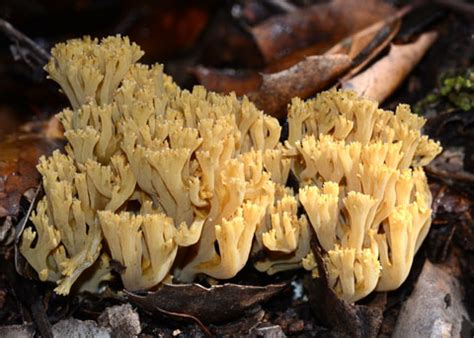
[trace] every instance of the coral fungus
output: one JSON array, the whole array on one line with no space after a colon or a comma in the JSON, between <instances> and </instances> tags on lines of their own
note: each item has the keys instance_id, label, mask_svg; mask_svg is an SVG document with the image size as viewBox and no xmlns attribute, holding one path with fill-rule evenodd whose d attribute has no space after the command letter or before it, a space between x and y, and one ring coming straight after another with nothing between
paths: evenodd
<instances>
[{"instance_id":1,"label":"coral fungus","mask_svg":"<svg viewBox=\"0 0 474 338\"><path fill-rule=\"evenodd\" d=\"M197 86L191 91L181 89L164 73L160 65L148 66L137 63L143 52L126 38L117 36L100 40L88 38L72 40L53 47L51 60L45 68L69 98L72 108L65 108L58 116L65 129L66 154L56 152L50 157L41 159L38 169L42 175L45 194L31 218L34 225L23 232L20 249L41 279L58 283L56 292L66 295L84 270L92 270L81 287L91 290L110 275L106 268L111 258L122 265L121 279L128 290L150 289L165 281L192 281L198 273L218 279L232 278L246 265L251 255L257 253L254 267L270 274L303 266L314 269L309 242L313 229L325 253L324 260L331 285L338 295L348 301L355 301L375 290L393 290L406 279L415 253L429 230L431 197L422 168L440 151L439 145L420 134L424 120L411 114L408 106L400 105L395 113L377 108L377 104L348 92L327 91L306 102L295 98L288 110L289 137L285 144L280 142L281 128L277 120L257 109L247 98L213 93ZM298 193L286 186L291 171L301 185ZM299 213L300 202L308 216Z\"/></svg>"}]
</instances>

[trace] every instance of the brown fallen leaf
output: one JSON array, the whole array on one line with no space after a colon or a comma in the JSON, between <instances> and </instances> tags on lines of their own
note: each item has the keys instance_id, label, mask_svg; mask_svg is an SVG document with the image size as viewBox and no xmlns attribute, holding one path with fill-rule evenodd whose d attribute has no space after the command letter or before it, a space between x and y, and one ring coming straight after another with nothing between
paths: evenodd
<instances>
[{"instance_id":1,"label":"brown fallen leaf","mask_svg":"<svg viewBox=\"0 0 474 338\"><path fill-rule=\"evenodd\" d=\"M344 77L357 73L374 58L392 41L399 31L401 26L401 18L412 10L412 5L407 5L394 14L363 29L355 32L351 35L338 42L323 54L347 54L353 61L353 69ZM275 72L290 67L307 56L321 51L312 49L312 46L308 48L296 51L287 56L273 62L266 67L266 72Z\"/></svg>"},{"instance_id":2,"label":"brown fallen leaf","mask_svg":"<svg viewBox=\"0 0 474 338\"><path fill-rule=\"evenodd\" d=\"M280 59L298 50L304 49L299 57L294 60L293 64L308 55L321 54L342 39L394 13L394 8L385 2L378 0L365 1L363 7L358 0L335 0L328 3L318 4L296 10L286 14L273 16L250 30L267 63ZM283 68L289 67L287 63Z\"/></svg>"},{"instance_id":3,"label":"brown fallen leaf","mask_svg":"<svg viewBox=\"0 0 474 338\"><path fill-rule=\"evenodd\" d=\"M164 314L174 314L176 317L195 318L204 323L218 323L234 319L242 315L244 311L266 301L287 287L287 283L262 286L253 286L233 284L228 283L226 284L213 286L209 288L204 287L198 284L163 284L156 292L149 292L143 295L126 292L129 301L136 305L153 314L163 315Z\"/></svg>"},{"instance_id":4,"label":"brown fallen leaf","mask_svg":"<svg viewBox=\"0 0 474 338\"><path fill-rule=\"evenodd\" d=\"M55 149L59 148L61 142L55 139L51 139L35 134L26 134L28 135L13 136L6 138L0 145L0 218L11 216L17 216L20 209L20 200L24 193L29 190L37 187L40 181L40 176L36 169L36 165L40 156L45 154L49 154Z\"/></svg>"},{"instance_id":5,"label":"brown fallen leaf","mask_svg":"<svg viewBox=\"0 0 474 338\"><path fill-rule=\"evenodd\" d=\"M389 18L378 22L341 41L331 49L325 53L326 55L341 54L345 54L352 59L352 64L357 66L349 70L349 74L356 73L376 56L389 44L400 29L400 18L409 11L410 8L405 8ZM238 95L243 95L252 91L256 91L262 82L262 74L254 70L220 69L199 65L190 70L196 79L209 90L224 93L234 92ZM280 70L284 66L290 67L294 65L294 59L289 60L282 62L277 60L277 64L269 64L261 73L273 73L275 69ZM298 56L298 60L305 59Z\"/></svg>"},{"instance_id":6,"label":"brown fallen leaf","mask_svg":"<svg viewBox=\"0 0 474 338\"><path fill-rule=\"evenodd\" d=\"M191 70L192 74L196 77L200 84L204 85L206 89L222 93L227 93L234 92L240 96L258 89L262 82L262 76L259 72L255 71L224 69L219 69L201 66L200 65Z\"/></svg>"},{"instance_id":7,"label":"brown fallen leaf","mask_svg":"<svg viewBox=\"0 0 474 338\"><path fill-rule=\"evenodd\" d=\"M383 101L394 92L410 72L418 63L429 48L433 44L437 37L437 33L432 31L422 34L417 40L412 43L401 45L392 45L389 54L375 63L362 73L343 83L342 88L352 90L365 97L381 102Z\"/></svg>"},{"instance_id":8,"label":"brown fallen leaf","mask_svg":"<svg viewBox=\"0 0 474 338\"><path fill-rule=\"evenodd\" d=\"M385 42L385 40L397 33L400 26L400 20L383 20L385 21L380 21L362 30L351 36L344 39L325 53L326 55L335 54L347 54L352 60L370 44L378 35L382 35L381 42Z\"/></svg>"},{"instance_id":9,"label":"brown fallen leaf","mask_svg":"<svg viewBox=\"0 0 474 338\"><path fill-rule=\"evenodd\" d=\"M292 98L297 96L304 99L314 94L328 86L351 67L351 59L346 55L335 54L333 55L311 56L288 69L277 73L265 74L262 77L262 84L258 90L248 94L249 98L256 104L258 108L262 109L267 113L278 117L283 116L286 107Z\"/></svg>"},{"instance_id":10,"label":"brown fallen leaf","mask_svg":"<svg viewBox=\"0 0 474 338\"><path fill-rule=\"evenodd\" d=\"M257 306L253 309L246 312L244 316L233 321L219 326L215 325L210 326L211 331L217 336L232 336L247 335L261 323L264 319L266 312Z\"/></svg>"},{"instance_id":11,"label":"brown fallen leaf","mask_svg":"<svg viewBox=\"0 0 474 338\"><path fill-rule=\"evenodd\" d=\"M348 79L352 77L383 51L391 42L400 30L401 24L401 19L412 10L412 6L407 5L403 8L388 18L375 23L351 36L344 39L325 53L326 55L333 54L347 54L352 60L352 68L343 78Z\"/></svg>"},{"instance_id":12,"label":"brown fallen leaf","mask_svg":"<svg viewBox=\"0 0 474 338\"><path fill-rule=\"evenodd\" d=\"M199 43L201 54L199 62L208 66L219 67L223 65L237 65L244 68L248 67L253 68L262 67L264 63L263 58L252 36L239 25L236 22L231 13L226 6L222 6L222 8L215 13L209 25L204 32L205 35Z\"/></svg>"}]
</instances>

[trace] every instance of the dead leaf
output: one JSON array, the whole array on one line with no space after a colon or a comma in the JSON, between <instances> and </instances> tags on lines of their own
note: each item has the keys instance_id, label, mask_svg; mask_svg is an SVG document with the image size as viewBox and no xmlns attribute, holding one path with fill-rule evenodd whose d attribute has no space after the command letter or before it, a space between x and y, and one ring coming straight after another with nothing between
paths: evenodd
<instances>
[{"instance_id":1,"label":"dead leaf","mask_svg":"<svg viewBox=\"0 0 474 338\"><path fill-rule=\"evenodd\" d=\"M236 24L236 20L232 16L229 10L224 6L214 14L214 17L205 31L205 35L199 44L202 54L198 61L208 66L219 67L223 65L236 65L243 68L255 68L262 67L264 63L263 58L252 36L240 26Z\"/></svg>"},{"instance_id":2,"label":"dead leaf","mask_svg":"<svg viewBox=\"0 0 474 338\"><path fill-rule=\"evenodd\" d=\"M368 98L381 102L393 93L411 71L418 63L429 48L437 38L437 32L428 32L423 34L413 43L402 45L392 45L389 54L378 61L362 73L349 80L342 85L342 89L354 90L359 94Z\"/></svg>"},{"instance_id":3,"label":"dead leaf","mask_svg":"<svg viewBox=\"0 0 474 338\"><path fill-rule=\"evenodd\" d=\"M250 71L227 69L219 69L201 66L196 66L192 71L200 84L204 85L206 89L222 93L227 93L234 92L240 96L253 91L257 90L262 82L262 78L261 74L255 71Z\"/></svg>"},{"instance_id":4,"label":"dead leaf","mask_svg":"<svg viewBox=\"0 0 474 338\"><path fill-rule=\"evenodd\" d=\"M335 0L329 3L318 4L296 10L290 13L274 16L250 29L267 63L280 59L298 50L304 49L304 53L300 55L300 60L303 56L321 54L342 39L386 17L394 12L394 8L385 2L377 0L366 1L363 6L357 0ZM294 63L299 60L295 59Z\"/></svg>"},{"instance_id":5,"label":"dead leaf","mask_svg":"<svg viewBox=\"0 0 474 338\"><path fill-rule=\"evenodd\" d=\"M60 141L46 138L40 135L32 134L27 135L12 136L0 143L0 218L17 215L20 208L20 199L27 190L37 187L40 181L40 176L36 169L37 162L40 156L49 154L55 149L60 148Z\"/></svg>"},{"instance_id":6,"label":"dead leaf","mask_svg":"<svg viewBox=\"0 0 474 338\"><path fill-rule=\"evenodd\" d=\"M211 11L209 4L204 2L188 3L187 6L174 6L161 2L152 2L143 7L143 4L136 6L131 6L129 16L133 21L126 22L129 25L127 35L142 48L146 51L145 58L148 60L153 60L170 58L188 49L194 45L205 28L209 21Z\"/></svg>"},{"instance_id":7,"label":"dead leaf","mask_svg":"<svg viewBox=\"0 0 474 338\"><path fill-rule=\"evenodd\" d=\"M411 8L406 7L387 19L378 22L341 41L324 54L326 55L345 54L352 59L352 65L357 67L351 69L349 74L354 74L375 57L389 44L400 29L400 18L407 13ZM192 71L199 82L209 90L225 93L229 93L233 91L238 95L242 95L257 90L262 81L262 75L256 71L250 70L219 69L201 66L196 66ZM298 51L291 55L293 56L285 58L267 66L262 73L274 73L290 67L295 64L295 58L299 61L305 58L304 53L300 55Z\"/></svg>"},{"instance_id":8,"label":"dead leaf","mask_svg":"<svg viewBox=\"0 0 474 338\"><path fill-rule=\"evenodd\" d=\"M268 114L276 116L282 116L288 103L290 102L292 98L297 96L304 99L314 94L328 86L342 74L349 69L351 62L350 58L346 55L334 54L336 55L311 56L288 69L277 73L268 74L264 74L262 84L258 90L248 94L250 99L256 104L258 108L262 109Z\"/></svg>"},{"instance_id":9,"label":"dead leaf","mask_svg":"<svg viewBox=\"0 0 474 338\"><path fill-rule=\"evenodd\" d=\"M240 285L227 283L227 284L213 286L209 288L204 287L198 284L162 284L156 292L149 292L143 295L126 292L129 300L136 305L151 313L160 315L174 313L178 318L179 316L196 318L205 323L217 323L234 319L242 315L244 311L256 305L266 301L284 289L288 284L275 284L264 286L256 286Z\"/></svg>"},{"instance_id":10,"label":"dead leaf","mask_svg":"<svg viewBox=\"0 0 474 338\"><path fill-rule=\"evenodd\" d=\"M318 265L318 272L320 277L315 279L308 275L305 281L305 285L308 291L308 296L315 315L324 325L330 327L332 336L340 337L376 337L382 323L383 318L384 302L382 296L382 302L377 298L373 306L350 304L343 300L339 299L329 286L322 256L322 250L314 234L311 242L311 246Z\"/></svg>"},{"instance_id":11,"label":"dead leaf","mask_svg":"<svg viewBox=\"0 0 474 338\"><path fill-rule=\"evenodd\" d=\"M343 40L324 54L347 54L352 60L352 68L343 78L348 79L357 73L378 55L381 53L384 48L388 46L400 30L401 24L401 18L412 10L412 6L406 6L392 16L376 23Z\"/></svg>"},{"instance_id":12,"label":"dead leaf","mask_svg":"<svg viewBox=\"0 0 474 338\"><path fill-rule=\"evenodd\" d=\"M381 31L384 27L388 27L392 28L391 30L398 32L399 28L399 21L398 16L393 16L388 19L375 23L368 27L344 39L334 46L329 50L325 52L326 55L333 54L344 54L348 55L352 59L354 59Z\"/></svg>"},{"instance_id":13,"label":"dead leaf","mask_svg":"<svg viewBox=\"0 0 474 338\"><path fill-rule=\"evenodd\" d=\"M261 308L257 307L254 311L248 311L251 313L246 313L245 316L234 321L220 326L211 325L210 328L217 336L222 336L235 335L233 336L242 335L247 335L263 321L265 313Z\"/></svg>"}]
</instances>

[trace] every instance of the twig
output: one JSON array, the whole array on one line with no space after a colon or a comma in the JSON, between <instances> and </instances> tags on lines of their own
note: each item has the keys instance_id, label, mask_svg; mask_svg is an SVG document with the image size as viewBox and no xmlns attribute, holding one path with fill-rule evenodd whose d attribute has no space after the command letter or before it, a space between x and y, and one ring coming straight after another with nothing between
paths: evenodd
<instances>
[{"instance_id":1,"label":"twig","mask_svg":"<svg viewBox=\"0 0 474 338\"><path fill-rule=\"evenodd\" d=\"M155 305L154 307L160 312L172 317L182 318L189 319L197 324L203 332L207 337L213 337L213 335L207 327L196 317L189 314L179 313L166 310L159 307Z\"/></svg>"},{"instance_id":2,"label":"twig","mask_svg":"<svg viewBox=\"0 0 474 338\"><path fill-rule=\"evenodd\" d=\"M23 33L18 30L14 27L7 21L0 18L0 32L2 32L11 40L13 44L17 46L19 53L21 57L30 67L35 68L21 47L25 48L34 59L39 67L43 67L47 63L50 58L50 54L42 48L31 39Z\"/></svg>"},{"instance_id":3,"label":"twig","mask_svg":"<svg viewBox=\"0 0 474 338\"><path fill-rule=\"evenodd\" d=\"M474 183L474 175L470 173L463 171L449 172L445 170L437 168L431 164L425 167L426 172L441 179L446 180L449 182L455 181L459 183Z\"/></svg>"},{"instance_id":4,"label":"twig","mask_svg":"<svg viewBox=\"0 0 474 338\"><path fill-rule=\"evenodd\" d=\"M265 2L269 5L274 7L286 13L290 13L293 12L299 8L286 0L266 0L263 2Z\"/></svg>"}]
</instances>

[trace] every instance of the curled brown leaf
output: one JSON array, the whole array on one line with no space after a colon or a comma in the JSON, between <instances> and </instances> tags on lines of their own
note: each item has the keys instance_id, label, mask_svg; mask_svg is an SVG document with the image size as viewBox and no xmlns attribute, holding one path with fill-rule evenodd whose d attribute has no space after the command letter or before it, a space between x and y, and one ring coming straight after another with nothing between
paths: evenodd
<instances>
[{"instance_id":1,"label":"curled brown leaf","mask_svg":"<svg viewBox=\"0 0 474 338\"><path fill-rule=\"evenodd\" d=\"M307 98L328 86L342 74L350 68L351 64L351 59L346 55L335 54L333 55L311 56L286 70L276 73L268 74L264 74L262 84L258 90L249 94L249 98L256 104L258 108L265 110L266 113L276 116L282 116L288 103L295 97Z\"/></svg>"},{"instance_id":2,"label":"curled brown leaf","mask_svg":"<svg viewBox=\"0 0 474 338\"><path fill-rule=\"evenodd\" d=\"M197 66L192 71L199 83L205 86L209 90L224 93L234 92L238 95L242 95L257 90L263 80L261 74L256 71L225 69L219 69L201 66Z\"/></svg>"},{"instance_id":3,"label":"curled brown leaf","mask_svg":"<svg viewBox=\"0 0 474 338\"><path fill-rule=\"evenodd\" d=\"M433 44L437 37L437 33L432 31L422 34L417 40L412 43L401 45L392 45L389 54L375 63L362 73L354 77L343 84L342 88L352 90L365 97L381 102L393 93L411 71L418 63L429 48Z\"/></svg>"},{"instance_id":4,"label":"curled brown leaf","mask_svg":"<svg viewBox=\"0 0 474 338\"><path fill-rule=\"evenodd\" d=\"M393 7L382 1L376 0L365 1L363 6L357 0L335 0L328 3L314 5L296 10L286 14L274 16L250 29L267 63L280 59L298 50L304 49L300 59L306 55L313 55L322 53L340 40L386 17L394 12ZM296 58L295 62L300 61Z\"/></svg>"},{"instance_id":5,"label":"curled brown leaf","mask_svg":"<svg viewBox=\"0 0 474 338\"><path fill-rule=\"evenodd\" d=\"M348 79L352 77L356 74L368 64L385 49L395 37L400 30L402 17L403 17L412 10L412 6L406 6L393 15L383 20L379 21L364 29L344 39L324 54L347 54L352 60L352 68L343 78Z\"/></svg>"}]
</instances>

